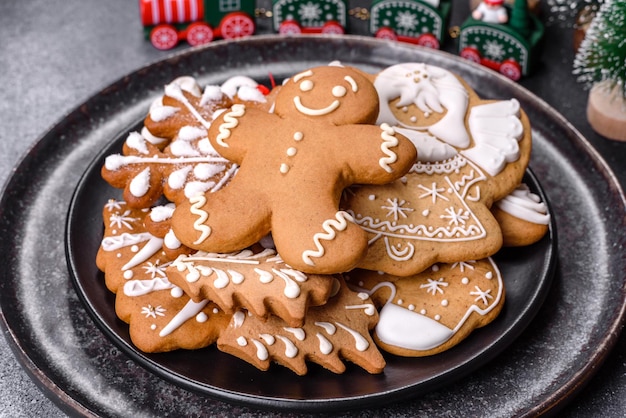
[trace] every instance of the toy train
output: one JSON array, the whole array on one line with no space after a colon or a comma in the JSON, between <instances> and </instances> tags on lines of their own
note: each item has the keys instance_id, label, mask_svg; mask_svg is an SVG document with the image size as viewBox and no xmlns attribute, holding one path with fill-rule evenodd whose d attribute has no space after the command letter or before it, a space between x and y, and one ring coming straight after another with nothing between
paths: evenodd
<instances>
[{"instance_id":1,"label":"toy train","mask_svg":"<svg viewBox=\"0 0 626 418\"><path fill-rule=\"evenodd\" d=\"M146 36L156 48L165 50L173 48L183 39L193 46L207 43L217 38L230 39L254 35L256 28L255 20L259 10L255 8L255 0L140 0L140 13ZM511 18L508 24L491 24L469 17L460 28L459 51L461 56L496 70L515 80L528 73L532 70L543 33L543 26L536 17L528 14L527 0L515 0L515 4L508 12ZM451 9L452 0L373 0L367 15L369 35L379 38L414 43L422 46L439 49L447 33L448 21ZM347 0L272 0L271 18L274 31L281 34L318 33L339 35L349 32L348 24L350 11Z\"/></svg>"},{"instance_id":2,"label":"toy train","mask_svg":"<svg viewBox=\"0 0 626 418\"><path fill-rule=\"evenodd\" d=\"M140 0L140 14L146 36L156 48L165 50L173 48L183 39L193 46L207 43L217 38L230 39L253 35L255 31L255 0ZM446 33L447 21L451 7L451 0L374 0L370 10L369 28L371 35L380 38L410 42L438 49ZM274 30L281 34L313 33L336 34L345 34L348 30L348 20L349 12L347 0L273 0L271 15Z\"/></svg>"},{"instance_id":3,"label":"toy train","mask_svg":"<svg viewBox=\"0 0 626 418\"><path fill-rule=\"evenodd\" d=\"M506 23L489 23L470 16L461 26L458 41L458 48L460 56L467 59L497 71L511 79L516 81L532 72L536 67L541 48L544 31L544 26L538 18L529 12L526 0L515 0L512 6L504 5L508 19Z\"/></svg>"},{"instance_id":4,"label":"toy train","mask_svg":"<svg viewBox=\"0 0 626 418\"><path fill-rule=\"evenodd\" d=\"M255 11L255 0L140 0L140 14L146 36L157 49L166 50L175 47L180 40L185 40L192 46L200 45L211 42L215 38L233 39L254 34L256 27L254 15Z\"/></svg>"}]
</instances>

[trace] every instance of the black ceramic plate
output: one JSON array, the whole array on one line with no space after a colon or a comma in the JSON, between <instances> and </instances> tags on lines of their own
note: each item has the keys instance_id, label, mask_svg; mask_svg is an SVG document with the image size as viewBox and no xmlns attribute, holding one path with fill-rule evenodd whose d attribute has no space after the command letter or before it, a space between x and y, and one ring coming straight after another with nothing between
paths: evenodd
<instances>
[{"instance_id":1,"label":"black ceramic plate","mask_svg":"<svg viewBox=\"0 0 626 418\"><path fill-rule=\"evenodd\" d=\"M220 82L231 75L244 73L261 80L273 72L277 77L336 59L372 71L400 62L423 61L459 72L483 97L500 98L517 97L533 121L534 150L531 166L547 195L559 235L556 275L545 302L532 322L502 353L461 380L436 388L437 384L414 391L414 382L379 392L388 375L379 376L374 390L358 389L374 395L348 397L341 407L356 409L351 415L391 414L430 415L445 412L467 416L531 415L556 408L581 389L614 344L624 316L625 260L622 253L626 239L622 235L626 214L623 194L609 169L587 142L560 115L524 89L488 71L444 53L370 39L346 36L341 38L291 38L257 37L249 40L215 44L179 54L130 74L81 105L43 136L20 163L6 185L0 205L1 250L6 259L0 282L0 296L5 332L15 352L29 374L64 410L80 415L183 416L206 414L221 404L211 396L181 388L189 380L181 378L178 385L147 371L110 341L95 324L71 285L64 252L65 219L73 192L92 161L110 141L132 128L145 114L150 102L162 93L162 86L177 76L191 73L203 84ZM240 396L261 379L266 386L281 386L280 377L293 378L289 371L278 368L260 378L250 367L238 361L223 374L212 373L212 386L219 388L234 380L241 384L236 392L221 390L215 394L269 408L284 406L312 410L327 409L325 402L308 401L321 392L335 391L341 397L356 382L316 369L304 379L305 391L294 399L283 397L268 399L265 387L249 396ZM407 398L378 410L359 411L401 398ZM523 287L529 276L519 277L506 287ZM100 239L84 231L85 247ZM394 359L392 366L399 367L416 359ZM458 378L464 370L453 368L448 377ZM182 356L172 362L179 367L190 359ZM235 412L254 414L254 408L240 407ZM102 201L83 202L84 207L98 207ZM99 222L99 212L96 219L84 219L85 226ZM501 263L503 267L515 257L504 255ZM149 360L157 364L162 356L150 356ZM181 377L195 371L182 369ZM103 299L113 297L102 289ZM495 323L480 332L498 327ZM462 345L470 348L471 338ZM522 312L529 319L533 312Z\"/></svg>"},{"instance_id":2,"label":"black ceramic plate","mask_svg":"<svg viewBox=\"0 0 626 418\"><path fill-rule=\"evenodd\" d=\"M501 252L494 257L503 277L506 294L506 306L495 322L479 330L453 349L439 355L425 358L404 358L386 355L387 365L382 375L372 375L356 367L350 367L343 375L337 375L314 366L304 379L277 365L265 373L212 347L200 350L149 355L137 350L129 339L128 325L116 319L114 299L104 284L104 277L94 263L103 232L101 213L104 205L110 198L122 199L120 191L112 188L102 179L100 172L106 156L119 152L128 133L124 133L105 149L88 168L78 187L70 205L66 239L69 268L79 295L99 326L123 351L149 370L172 382L207 395L212 395L231 401L260 406L271 404L273 408L284 408L304 410L331 410L370 406L424 393L437 387L454 382L482 365L499 353L517 337L533 318L547 295L554 270L555 241L554 226L546 238L529 247ZM535 178L529 173L525 180L534 191L546 199Z\"/></svg>"}]
</instances>

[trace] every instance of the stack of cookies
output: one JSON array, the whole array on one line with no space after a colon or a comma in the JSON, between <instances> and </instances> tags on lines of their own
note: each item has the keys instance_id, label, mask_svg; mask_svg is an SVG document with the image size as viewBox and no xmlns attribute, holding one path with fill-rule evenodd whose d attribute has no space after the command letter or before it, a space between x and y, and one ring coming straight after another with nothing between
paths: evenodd
<instances>
[{"instance_id":1,"label":"stack of cookies","mask_svg":"<svg viewBox=\"0 0 626 418\"><path fill-rule=\"evenodd\" d=\"M530 123L516 100L483 101L461 79L444 69L420 63L399 64L373 75L334 63L297 73L270 91L245 76L228 79L223 85L201 88L193 77L180 77L165 87L163 96L152 104L141 131L128 134L121 154L107 156L101 176L115 188L123 189L123 200L111 200L103 206L104 236L96 260L109 290L116 294L116 314L129 325L132 342L146 353L215 346L266 371L274 361L303 376L309 361L338 373L344 372L346 359L371 373L381 373L386 363L380 350L405 357L437 354L457 344L474 330L494 320L506 300L502 276L491 257L505 245L526 246L538 241L548 230L549 217L545 205L521 182L531 154Z\"/></svg>"}]
</instances>

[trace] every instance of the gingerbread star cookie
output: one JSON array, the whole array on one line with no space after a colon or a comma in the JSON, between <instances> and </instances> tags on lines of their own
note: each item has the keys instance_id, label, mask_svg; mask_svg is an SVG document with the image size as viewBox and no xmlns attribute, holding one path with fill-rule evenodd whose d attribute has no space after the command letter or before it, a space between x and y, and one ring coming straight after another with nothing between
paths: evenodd
<instances>
[{"instance_id":1,"label":"gingerbread star cookie","mask_svg":"<svg viewBox=\"0 0 626 418\"><path fill-rule=\"evenodd\" d=\"M376 76L374 83L378 91L381 106L378 123L390 124L413 142L418 151L418 160L406 175L390 184L382 186L368 185L353 187L345 193L342 206L369 235L369 254L358 267L403 276L417 274L434 263L443 262L449 263L492 256L502 247L503 241L499 224L490 211L492 204L514 190L520 184L529 160L531 147L531 132L528 120L516 100L500 101L482 101L468 86L447 70L424 64L402 64L388 68Z\"/></svg>"},{"instance_id":2,"label":"gingerbread star cookie","mask_svg":"<svg viewBox=\"0 0 626 418\"><path fill-rule=\"evenodd\" d=\"M211 195L201 193L178 205L172 219L172 227L184 245L207 252L235 252L252 245L271 231L278 252L288 265L303 272L328 274L346 271L354 267L366 254L368 236L347 212L338 209L341 192L351 184L384 184L402 176L415 162L416 151L412 143L387 125L374 126L378 110L377 94L372 84L357 71L339 66L317 67L300 73L284 83L276 95L274 112L270 113L238 104L216 117L209 130L209 139L219 154L240 166L238 173L227 186Z\"/></svg>"},{"instance_id":3,"label":"gingerbread star cookie","mask_svg":"<svg viewBox=\"0 0 626 418\"><path fill-rule=\"evenodd\" d=\"M377 322L378 315L371 301L367 295L350 291L342 280L337 283L335 295L323 306L310 308L304 324L300 327L291 327L276 317L270 317L266 321L242 311L236 312L227 328L220 336L217 343L220 350L235 355L262 370L268 370L272 362L283 365L299 375L307 374L307 361L319 364L335 373L343 373L347 368L342 360L347 360L361 367L370 373L381 373L386 363L370 336L370 331Z\"/></svg>"},{"instance_id":4,"label":"gingerbread star cookie","mask_svg":"<svg viewBox=\"0 0 626 418\"><path fill-rule=\"evenodd\" d=\"M399 277L366 270L355 270L349 274L348 284L353 289L367 293L380 310L380 318L374 332L374 338L378 346L388 352L401 356L418 357L440 353L456 345L467 337L474 329L482 327L493 321L502 309L505 298L505 291L501 274L491 257L486 259L450 264L437 264L417 275L405 277Z\"/></svg>"}]
</instances>

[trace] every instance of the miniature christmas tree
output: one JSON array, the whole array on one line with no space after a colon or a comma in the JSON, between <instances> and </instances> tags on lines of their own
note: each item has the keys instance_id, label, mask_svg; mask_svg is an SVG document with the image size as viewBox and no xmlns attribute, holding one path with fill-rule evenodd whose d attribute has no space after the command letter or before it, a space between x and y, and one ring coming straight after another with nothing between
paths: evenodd
<instances>
[{"instance_id":1,"label":"miniature christmas tree","mask_svg":"<svg viewBox=\"0 0 626 418\"><path fill-rule=\"evenodd\" d=\"M603 3L588 29L585 38L581 44L574 61L574 74L578 76L578 81L592 87L590 92L587 112L587 116L591 125L598 133L611 139L626 140L626 0L613 0Z\"/></svg>"}]
</instances>

